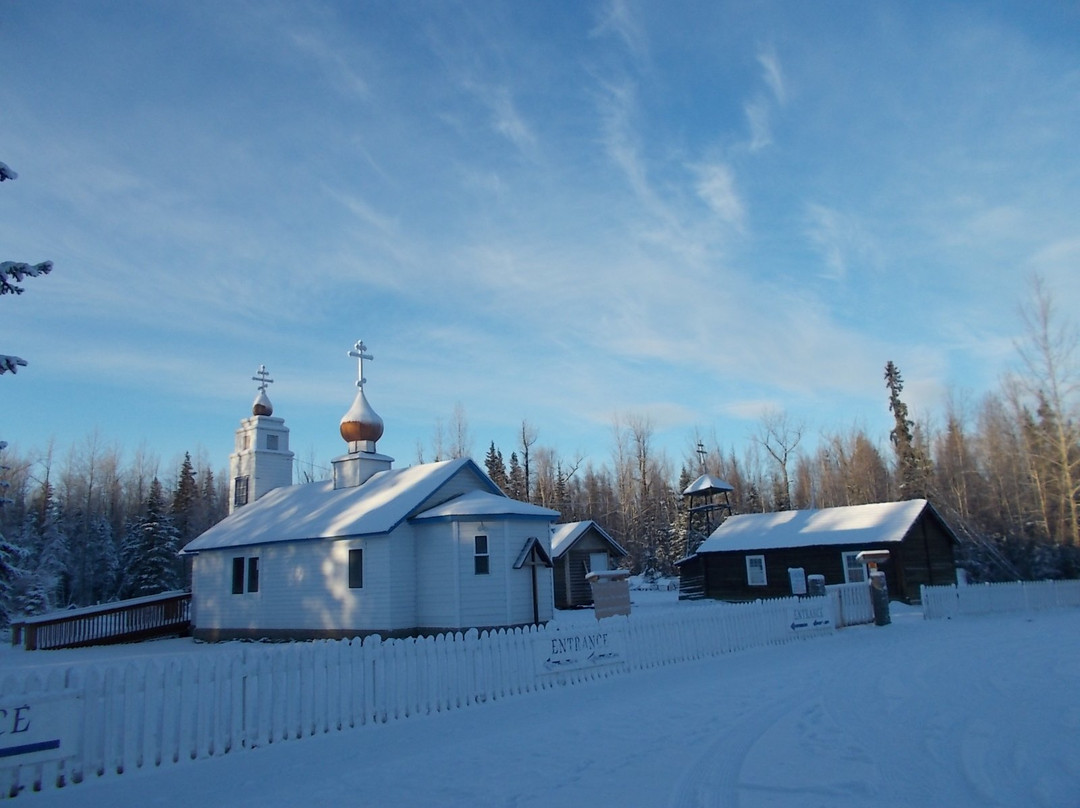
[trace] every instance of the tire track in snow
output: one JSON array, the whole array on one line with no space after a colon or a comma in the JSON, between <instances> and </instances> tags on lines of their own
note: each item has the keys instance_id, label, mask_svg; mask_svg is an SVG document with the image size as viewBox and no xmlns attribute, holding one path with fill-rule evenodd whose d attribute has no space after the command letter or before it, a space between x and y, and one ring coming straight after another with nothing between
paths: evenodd
<instances>
[{"instance_id":1,"label":"tire track in snow","mask_svg":"<svg viewBox=\"0 0 1080 808\"><path fill-rule=\"evenodd\" d=\"M755 702L743 705L739 715L744 716L722 730L722 735L703 749L686 768L678 781L668 802L668 808L733 808L740 804L740 781L744 761L756 743L773 725L784 717L798 701L798 697L792 697L763 707Z\"/></svg>"}]
</instances>

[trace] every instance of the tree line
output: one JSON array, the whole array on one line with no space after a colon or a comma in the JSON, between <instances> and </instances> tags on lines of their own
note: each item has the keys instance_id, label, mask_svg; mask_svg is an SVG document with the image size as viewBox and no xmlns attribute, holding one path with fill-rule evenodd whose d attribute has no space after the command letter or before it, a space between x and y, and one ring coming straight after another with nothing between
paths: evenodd
<instances>
[{"instance_id":1,"label":"tree line","mask_svg":"<svg viewBox=\"0 0 1080 808\"><path fill-rule=\"evenodd\" d=\"M957 560L974 581L1080 577L1080 360L1076 327L1055 311L1052 294L1039 277L1031 280L1031 302L1021 310L1026 336L1016 345L1020 368L972 405L953 398L942 414L917 421L909 414L900 367L890 361L883 367L883 401L894 421L886 442L859 427L819 435L813 449L805 450L806 425L783 411L765 412L740 452L697 434L683 457L674 461L654 444L654 429L646 417L631 415L614 422L611 461L600 465L560 457L556 451L537 444L536 430L523 422L520 439L507 456L491 442L484 460L488 473L509 495L561 511L563 520L595 519L628 551L627 565L636 573L675 574L676 564L702 537L688 536L689 516L682 491L705 471L731 484L731 512L747 513L866 504L926 497L958 534Z\"/></svg>"},{"instance_id":2,"label":"tree line","mask_svg":"<svg viewBox=\"0 0 1080 808\"><path fill-rule=\"evenodd\" d=\"M178 553L183 546L228 514L227 481L222 474L215 474L206 461L193 462L189 452L165 483L159 473L160 461L141 449L125 464L120 450L102 447L95 436L79 449L72 449L62 463L55 463L51 449L38 458L15 456L9 451L0 452L5 496L0 513L0 627L16 615L29 615L186 588L190 575Z\"/></svg>"},{"instance_id":3,"label":"tree line","mask_svg":"<svg viewBox=\"0 0 1080 808\"><path fill-rule=\"evenodd\" d=\"M913 418L904 399L904 379L896 363L886 362L881 380L883 412L889 411L894 425L886 438L860 427L817 435L810 449L806 424L782 411L765 412L739 451L701 433L692 435L683 457L674 459L656 444L654 427L647 417L633 414L617 418L612 426L610 457L602 462L564 455L541 441L539 429L525 420L512 448L489 443L481 465L509 496L560 511L563 521L594 519L629 552L625 563L633 572L667 576L703 536L693 534L682 490L705 471L730 483L731 511L745 513L864 504L921 497L929 499L959 536L958 560L975 581L1080 577L1080 375L1075 328L1059 322L1048 290L1036 279L1031 303L1024 311L1026 338L1017 346L1021 368L973 404L954 399L938 417ZM163 480L158 460L142 449L125 463L119 450L103 447L95 436L57 465L50 450L35 458L0 449L4 506L0 508L0 625L13 613L30 614L184 587L185 573L176 551L227 514L227 479L189 454ZM438 424L430 460L471 455L471 439L463 408L458 406L447 428ZM423 447L418 445L417 462L424 461Z\"/></svg>"}]
</instances>

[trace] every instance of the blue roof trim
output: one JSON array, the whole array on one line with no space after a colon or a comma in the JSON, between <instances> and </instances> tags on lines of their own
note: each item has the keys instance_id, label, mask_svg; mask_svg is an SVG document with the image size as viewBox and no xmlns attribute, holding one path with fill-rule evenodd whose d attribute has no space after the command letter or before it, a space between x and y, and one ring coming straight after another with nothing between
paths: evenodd
<instances>
[{"instance_id":1,"label":"blue roof trim","mask_svg":"<svg viewBox=\"0 0 1080 808\"><path fill-rule=\"evenodd\" d=\"M435 516L418 516L408 520L414 523L422 523L426 524L440 522L469 521L479 521L483 520L494 521L526 520L554 522L557 516L552 516L540 514L518 514L490 513L488 514L458 514Z\"/></svg>"}]
</instances>

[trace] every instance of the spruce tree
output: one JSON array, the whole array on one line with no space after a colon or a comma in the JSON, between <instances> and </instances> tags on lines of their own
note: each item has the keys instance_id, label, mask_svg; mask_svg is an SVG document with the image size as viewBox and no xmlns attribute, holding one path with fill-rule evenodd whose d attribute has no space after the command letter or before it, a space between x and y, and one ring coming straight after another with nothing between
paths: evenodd
<instances>
[{"instance_id":1,"label":"spruce tree","mask_svg":"<svg viewBox=\"0 0 1080 808\"><path fill-rule=\"evenodd\" d=\"M70 603L71 589L71 581L69 573L70 550L69 539L63 523L63 515L59 504L49 491L45 505L44 516L40 529L40 547L35 568L36 584L46 596L45 611L66 607Z\"/></svg>"},{"instance_id":2,"label":"spruce tree","mask_svg":"<svg viewBox=\"0 0 1080 808\"><path fill-rule=\"evenodd\" d=\"M124 563L124 596L129 598L145 596L175 589L180 581L178 556L179 544L179 535L171 518L166 511L162 487L158 478L154 476L142 515L130 523L127 530L122 552Z\"/></svg>"},{"instance_id":3,"label":"spruce tree","mask_svg":"<svg viewBox=\"0 0 1080 808\"><path fill-rule=\"evenodd\" d=\"M497 486L505 493L508 491L509 483L505 465L501 451L497 450L493 440L485 457L485 469L488 475Z\"/></svg>"},{"instance_id":4,"label":"spruce tree","mask_svg":"<svg viewBox=\"0 0 1080 808\"><path fill-rule=\"evenodd\" d=\"M197 521L198 489L194 470L189 452L185 452L184 457L173 496L170 514L179 537L179 547L183 547L197 535Z\"/></svg>"},{"instance_id":5,"label":"spruce tree","mask_svg":"<svg viewBox=\"0 0 1080 808\"><path fill-rule=\"evenodd\" d=\"M894 414L895 426L890 432L890 438L897 456L897 474L899 495L900 499L908 499L926 497L930 470L930 463L922 449L917 443L912 431L915 423L909 419L907 406L900 397L903 387L903 382L899 368L890 360L886 365L884 377L889 393L889 409Z\"/></svg>"},{"instance_id":6,"label":"spruce tree","mask_svg":"<svg viewBox=\"0 0 1080 808\"><path fill-rule=\"evenodd\" d=\"M15 598L19 582L24 575L23 565L27 559L28 553L23 547L7 539L0 532L0 629L8 626L13 615L22 612L16 607Z\"/></svg>"},{"instance_id":7,"label":"spruce tree","mask_svg":"<svg viewBox=\"0 0 1080 808\"><path fill-rule=\"evenodd\" d=\"M518 460L516 452L512 452L510 458L506 492L514 500L525 501L526 495L525 479L524 472Z\"/></svg>"}]
</instances>

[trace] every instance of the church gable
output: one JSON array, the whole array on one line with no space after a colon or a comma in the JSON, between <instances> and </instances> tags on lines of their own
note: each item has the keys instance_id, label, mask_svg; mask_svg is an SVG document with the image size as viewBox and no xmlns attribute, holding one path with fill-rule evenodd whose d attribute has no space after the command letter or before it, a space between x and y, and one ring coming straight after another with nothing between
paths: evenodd
<instances>
[{"instance_id":1,"label":"church gable","mask_svg":"<svg viewBox=\"0 0 1080 808\"><path fill-rule=\"evenodd\" d=\"M476 492L505 496L488 476L470 459L464 458L450 462L460 464L443 484L428 495L415 507L411 509L406 518L411 518L465 494Z\"/></svg>"}]
</instances>

